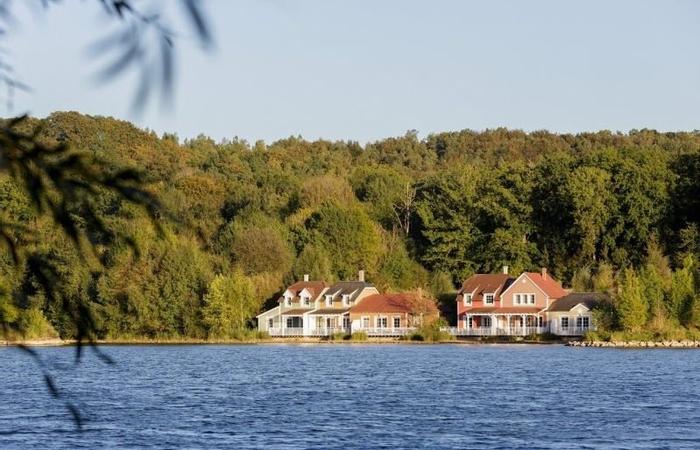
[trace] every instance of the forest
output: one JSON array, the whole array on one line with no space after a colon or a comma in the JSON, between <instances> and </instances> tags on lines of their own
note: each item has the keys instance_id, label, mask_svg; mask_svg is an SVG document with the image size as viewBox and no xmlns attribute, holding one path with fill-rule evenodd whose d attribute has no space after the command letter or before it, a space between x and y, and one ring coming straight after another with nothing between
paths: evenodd
<instances>
[{"instance_id":1,"label":"forest","mask_svg":"<svg viewBox=\"0 0 700 450\"><path fill-rule=\"evenodd\" d=\"M89 236L94 253L84 256L48 217L33 207L28 189L0 170L0 221L28 227L31 237L9 237L54 262L61 274L62 305L47 294L29 260L16 262L8 245L0 249L0 320L26 339L55 333L68 338L75 335L74 320L66 316L65 302L85 305L94 323L95 338L223 338L248 334L255 314L272 305L285 285L306 275L326 281L353 279L360 268L381 291L421 290L432 293L451 322L455 288L471 273L499 271L506 264L513 273L545 267L568 288L609 292L613 300L598 313L602 331L694 332L700 324L700 132L659 132L652 130L566 134L501 129L436 133L419 140L416 130L363 145L353 141L309 141L297 136L270 143L231 139L217 142L203 135L190 140L140 129L126 121L61 111L23 124L47 143L63 143L89 160L145 173L148 189L160 202L155 218L106 190L97 192L87 212L77 203L71 214L79 221L98 219L118 231Z\"/></svg>"}]
</instances>

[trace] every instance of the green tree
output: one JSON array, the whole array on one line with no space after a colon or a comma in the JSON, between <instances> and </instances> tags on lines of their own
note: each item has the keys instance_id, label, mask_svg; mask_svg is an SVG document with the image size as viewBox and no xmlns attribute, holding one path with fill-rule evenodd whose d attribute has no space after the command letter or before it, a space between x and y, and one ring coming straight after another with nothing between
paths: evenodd
<instances>
[{"instance_id":1,"label":"green tree","mask_svg":"<svg viewBox=\"0 0 700 450\"><path fill-rule=\"evenodd\" d=\"M683 260L683 266L677 269L673 272L669 296L671 312L681 324L687 326L697 324L696 307L696 293L694 272L695 268L695 261L693 255L687 255Z\"/></svg>"},{"instance_id":2,"label":"green tree","mask_svg":"<svg viewBox=\"0 0 700 450\"><path fill-rule=\"evenodd\" d=\"M334 274L338 279L347 279L356 275L357 271L364 268L369 273L375 272L377 261L381 251L379 235L376 225L369 218L363 210L358 208L345 208L332 204L326 204L312 214L306 223L306 227L310 232L310 242L316 242L329 256Z\"/></svg>"},{"instance_id":3,"label":"green tree","mask_svg":"<svg viewBox=\"0 0 700 450\"><path fill-rule=\"evenodd\" d=\"M321 280L330 283L334 281L330 259L324 250L312 244L308 244L300 253L294 264L292 272L294 280L302 280L304 275L308 274L312 280Z\"/></svg>"},{"instance_id":4,"label":"green tree","mask_svg":"<svg viewBox=\"0 0 700 450\"><path fill-rule=\"evenodd\" d=\"M218 275L213 279L204 300L203 317L210 337L225 338L233 336L245 330L247 322L254 316L258 309L259 303L256 299L254 284L242 272L238 270L227 276Z\"/></svg>"},{"instance_id":5,"label":"green tree","mask_svg":"<svg viewBox=\"0 0 700 450\"><path fill-rule=\"evenodd\" d=\"M626 331L638 331L646 324L648 315L648 306L645 301L638 276L634 269L628 268L623 271L622 278L615 304L621 327Z\"/></svg>"}]
</instances>

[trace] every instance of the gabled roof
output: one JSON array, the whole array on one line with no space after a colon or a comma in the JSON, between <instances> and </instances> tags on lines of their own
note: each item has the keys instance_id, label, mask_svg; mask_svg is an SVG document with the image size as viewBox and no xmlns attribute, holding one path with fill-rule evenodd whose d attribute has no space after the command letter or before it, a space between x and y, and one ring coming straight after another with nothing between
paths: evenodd
<instances>
[{"instance_id":1,"label":"gabled roof","mask_svg":"<svg viewBox=\"0 0 700 450\"><path fill-rule=\"evenodd\" d=\"M392 293L390 294L374 294L364 298L361 302L350 309L350 313L413 313L415 308L416 302L419 298L413 293ZM439 313L436 306L434 313Z\"/></svg>"},{"instance_id":2,"label":"gabled roof","mask_svg":"<svg viewBox=\"0 0 700 450\"><path fill-rule=\"evenodd\" d=\"M555 312L564 312L569 311L580 304L584 305L589 310L593 309L608 298L606 294L594 292L584 292L582 293L571 293L557 300L550 305L548 311Z\"/></svg>"},{"instance_id":3,"label":"gabled roof","mask_svg":"<svg viewBox=\"0 0 700 450\"><path fill-rule=\"evenodd\" d=\"M559 282L550 275L544 277L541 273L535 272L527 272L526 274L550 299L557 299L566 296L567 292L563 288Z\"/></svg>"},{"instance_id":4,"label":"gabled roof","mask_svg":"<svg viewBox=\"0 0 700 450\"><path fill-rule=\"evenodd\" d=\"M341 281L330 286L325 295L333 295L334 298L338 296L346 295L350 295L350 301L354 301L364 288L375 288L372 284L362 281Z\"/></svg>"},{"instance_id":5,"label":"gabled roof","mask_svg":"<svg viewBox=\"0 0 700 450\"><path fill-rule=\"evenodd\" d=\"M285 291L289 291L293 293L294 297L298 297L301 292L305 289L311 294L313 300L317 298L327 286L326 282L320 281L298 281L289 286Z\"/></svg>"},{"instance_id":6,"label":"gabled roof","mask_svg":"<svg viewBox=\"0 0 700 450\"><path fill-rule=\"evenodd\" d=\"M498 297L499 293L506 289L513 282L513 278L507 274L475 274L465 280L458 294L469 293L473 293L473 301L478 301L482 300L483 294L494 293L496 298Z\"/></svg>"}]
</instances>

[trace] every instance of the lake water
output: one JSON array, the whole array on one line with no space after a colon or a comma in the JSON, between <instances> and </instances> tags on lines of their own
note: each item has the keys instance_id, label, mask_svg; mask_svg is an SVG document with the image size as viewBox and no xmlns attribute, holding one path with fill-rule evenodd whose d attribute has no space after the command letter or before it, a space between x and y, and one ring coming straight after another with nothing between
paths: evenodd
<instances>
[{"instance_id":1,"label":"lake water","mask_svg":"<svg viewBox=\"0 0 700 450\"><path fill-rule=\"evenodd\" d=\"M65 407L50 397L33 360L16 348L0 348L0 449L23 448L319 448L332 449L361 448L700 448L700 350L632 350L573 348L556 345L261 345L257 346L106 346L102 349L117 361L115 366L106 365L88 352L77 368L73 363L74 351L70 348L44 348L37 351L53 368L59 388L79 405L86 420L82 431L78 431Z\"/></svg>"}]
</instances>

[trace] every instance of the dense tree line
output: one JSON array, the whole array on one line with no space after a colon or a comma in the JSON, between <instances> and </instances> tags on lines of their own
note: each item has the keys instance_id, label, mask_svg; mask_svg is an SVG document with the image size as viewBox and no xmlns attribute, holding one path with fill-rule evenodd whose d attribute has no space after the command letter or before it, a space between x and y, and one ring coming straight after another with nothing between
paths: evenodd
<instances>
[{"instance_id":1,"label":"dense tree line","mask_svg":"<svg viewBox=\"0 0 700 450\"><path fill-rule=\"evenodd\" d=\"M611 328L634 329L664 320L692 327L700 324L697 262L700 252L700 132L662 133L650 130L569 134L498 130L439 133L420 140L415 132L363 145L349 141L307 141L297 136L267 144L234 139L218 143L205 136L187 140L139 129L126 122L72 113L58 113L22 126L38 127L41 139L50 143L61 142L97 161L145 171L149 177L147 189L162 201L157 221L105 190L90 207L117 232L89 236L101 265L78 253L44 217L36 214L25 191L8 177L0 178L0 220L29 226L36 239L22 244L35 248L59 267L68 297L87 301L101 337L225 337L243 331L258 310L270 305L285 284L306 274L329 281L352 278L361 267L381 290L429 289L437 296L448 294L470 273L498 271L507 264L513 272L545 266L567 285L612 292L615 302L606 318ZM33 334L52 326L60 335L71 336L73 323L46 297L35 271L13 266L9 248L0 253L0 316L22 333ZM77 204L75 217L83 217Z\"/></svg>"}]
</instances>

